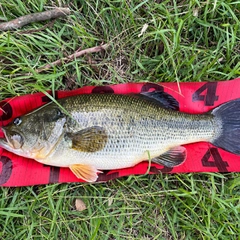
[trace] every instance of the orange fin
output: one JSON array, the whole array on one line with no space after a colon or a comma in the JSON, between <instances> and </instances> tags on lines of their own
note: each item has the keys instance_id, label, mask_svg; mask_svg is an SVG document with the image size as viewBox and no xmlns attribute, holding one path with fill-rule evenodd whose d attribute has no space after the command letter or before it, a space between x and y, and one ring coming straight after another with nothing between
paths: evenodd
<instances>
[{"instance_id":1,"label":"orange fin","mask_svg":"<svg viewBox=\"0 0 240 240\"><path fill-rule=\"evenodd\" d=\"M71 171L75 174L76 177L84 180L88 182L94 182L96 181L98 177L97 173L98 173L102 172L98 170L94 167L90 165L78 164L74 164L69 167Z\"/></svg>"},{"instance_id":2,"label":"orange fin","mask_svg":"<svg viewBox=\"0 0 240 240\"><path fill-rule=\"evenodd\" d=\"M152 162L157 162L155 163L161 164L167 167L173 167L177 166L181 164L186 160L187 156L187 151L185 147L181 146L177 146L172 148L171 149L159 156L152 159Z\"/></svg>"}]
</instances>

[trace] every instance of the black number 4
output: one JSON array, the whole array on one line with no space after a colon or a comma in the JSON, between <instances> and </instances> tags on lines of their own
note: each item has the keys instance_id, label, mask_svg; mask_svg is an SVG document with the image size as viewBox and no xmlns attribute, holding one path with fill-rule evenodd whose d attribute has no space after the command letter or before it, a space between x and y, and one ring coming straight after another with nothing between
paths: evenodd
<instances>
[{"instance_id":1,"label":"black number 4","mask_svg":"<svg viewBox=\"0 0 240 240\"><path fill-rule=\"evenodd\" d=\"M192 97L192 101L194 102L199 101L204 101L205 106L213 106L215 101L219 100L218 99L218 96L216 96L217 82L209 82L205 84L196 91L194 93ZM206 92L206 94L200 94L204 92L205 90Z\"/></svg>"},{"instance_id":2,"label":"black number 4","mask_svg":"<svg viewBox=\"0 0 240 240\"><path fill-rule=\"evenodd\" d=\"M222 159L219 153L217 148L212 147L208 149L208 150L205 154L202 159L202 165L206 167L216 167L219 171L220 172L228 172L227 167L229 166L227 162ZM212 156L213 161L210 161L210 159Z\"/></svg>"}]
</instances>

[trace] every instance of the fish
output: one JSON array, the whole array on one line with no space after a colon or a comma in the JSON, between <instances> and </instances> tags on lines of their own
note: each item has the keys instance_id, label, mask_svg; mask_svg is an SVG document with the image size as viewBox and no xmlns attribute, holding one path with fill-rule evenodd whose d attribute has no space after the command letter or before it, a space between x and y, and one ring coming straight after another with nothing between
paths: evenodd
<instances>
[{"instance_id":1,"label":"fish","mask_svg":"<svg viewBox=\"0 0 240 240\"><path fill-rule=\"evenodd\" d=\"M24 157L33 159L43 164L48 165L69 168L76 177L87 182L95 182L102 170L111 170L132 167L143 161L150 161L168 167L174 167L184 163L187 157L187 150L183 145L198 142L208 142L229 152L240 155L240 99L236 99L218 106L211 111L203 114L189 114L178 111L178 102L169 94L159 91L155 91L138 94L82 94L61 99L49 103L25 115L17 117L8 125L1 128L5 136L0 139L0 146L8 151Z\"/></svg>"}]
</instances>

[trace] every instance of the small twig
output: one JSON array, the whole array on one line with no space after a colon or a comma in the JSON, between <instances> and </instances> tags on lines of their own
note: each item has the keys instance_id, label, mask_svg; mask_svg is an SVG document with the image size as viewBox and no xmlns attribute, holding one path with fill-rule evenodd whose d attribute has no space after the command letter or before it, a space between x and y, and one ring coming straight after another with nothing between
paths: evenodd
<instances>
[{"instance_id":1,"label":"small twig","mask_svg":"<svg viewBox=\"0 0 240 240\"><path fill-rule=\"evenodd\" d=\"M39 32L44 30L49 27L50 28L53 26L56 20L57 19L53 19L53 20L49 22L42 27L37 29L33 29L21 31L18 31L18 34L29 34Z\"/></svg>"},{"instance_id":2,"label":"small twig","mask_svg":"<svg viewBox=\"0 0 240 240\"><path fill-rule=\"evenodd\" d=\"M85 49L80 51L76 51L76 52L72 54L67 57L60 59L57 60L40 68L35 71L38 73L45 71L55 66L58 66L71 61L86 54L95 53L99 52L103 50L105 50L111 45L109 44L105 44L103 45L102 45L90 48Z\"/></svg>"},{"instance_id":3,"label":"small twig","mask_svg":"<svg viewBox=\"0 0 240 240\"><path fill-rule=\"evenodd\" d=\"M55 9L38 13L35 13L23 16L7 22L3 23L0 24L0 30L4 31L11 30L23 27L23 26L33 22L49 20L50 19L62 17L70 14L70 9L68 8L55 8Z\"/></svg>"}]
</instances>

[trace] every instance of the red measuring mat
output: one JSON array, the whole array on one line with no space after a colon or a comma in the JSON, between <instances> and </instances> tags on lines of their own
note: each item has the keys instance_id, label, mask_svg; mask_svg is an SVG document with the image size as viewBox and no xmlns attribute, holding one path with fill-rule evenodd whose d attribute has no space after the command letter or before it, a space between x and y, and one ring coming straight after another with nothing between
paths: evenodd
<instances>
[{"instance_id":1,"label":"red measuring mat","mask_svg":"<svg viewBox=\"0 0 240 240\"><path fill-rule=\"evenodd\" d=\"M189 83L161 83L157 84L151 83L130 83L107 86L96 87L90 86L71 91L57 91L54 95L56 99L86 93L114 93L121 94L145 92L154 90L163 91L169 94L178 101L180 111L194 114L199 113L204 113L225 102L240 98L240 78L228 81ZM67 168L54 167L40 164L34 160L21 157L0 148L0 186L25 186L41 184L72 182L84 182L80 179L76 178L72 172ZM151 164L149 174L166 173L212 172L240 172L240 156L238 156L218 148L209 143L203 142L185 145L187 152L187 159L182 165L172 168L165 167L154 163ZM0 126L5 126L15 118L31 111L50 101L48 97L41 93L36 93L4 100L0 104ZM116 178L133 174L145 174L149 168L149 162L143 162L133 167L116 170L104 171L100 173L97 181L105 181ZM0 138L4 134L0 131Z\"/></svg>"}]
</instances>

